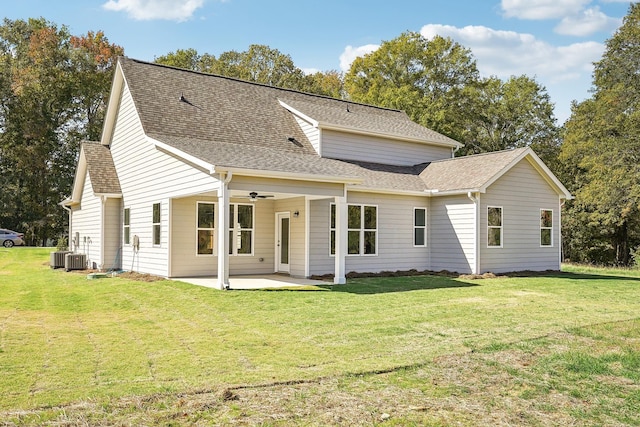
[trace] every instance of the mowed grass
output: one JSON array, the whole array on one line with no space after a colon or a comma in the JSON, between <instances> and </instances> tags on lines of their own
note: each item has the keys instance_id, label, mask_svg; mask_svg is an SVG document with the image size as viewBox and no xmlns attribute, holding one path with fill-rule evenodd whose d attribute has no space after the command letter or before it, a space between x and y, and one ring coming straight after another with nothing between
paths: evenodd
<instances>
[{"instance_id":1,"label":"mowed grass","mask_svg":"<svg viewBox=\"0 0 640 427\"><path fill-rule=\"evenodd\" d=\"M87 280L85 275L48 268L49 249L1 248L0 253L0 424L158 424L369 425L379 423L387 425L475 425L640 424L640 272L567 267L563 273L478 280L463 280L437 276L356 279L343 286L273 291L217 291L173 281L143 282L116 278Z\"/></svg>"}]
</instances>

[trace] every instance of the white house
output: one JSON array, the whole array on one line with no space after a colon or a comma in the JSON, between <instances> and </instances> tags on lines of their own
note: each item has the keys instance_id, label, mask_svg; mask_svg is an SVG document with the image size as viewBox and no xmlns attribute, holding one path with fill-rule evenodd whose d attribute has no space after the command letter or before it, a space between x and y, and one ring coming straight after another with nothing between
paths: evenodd
<instances>
[{"instance_id":1,"label":"white house","mask_svg":"<svg viewBox=\"0 0 640 427\"><path fill-rule=\"evenodd\" d=\"M344 283L347 271L376 272L387 270L446 270L468 273L560 269L560 207L571 195L530 148L454 158L460 143L411 121L404 112L365 105L124 58L117 65L101 141L83 143L72 194L63 204L70 210L70 235L76 237L74 250L85 253L98 268L119 268L169 277L216 276L219 288L228 287L229 275L284 273L301 277L332 273L336 284Z\"/></svg>"}]
</instances>

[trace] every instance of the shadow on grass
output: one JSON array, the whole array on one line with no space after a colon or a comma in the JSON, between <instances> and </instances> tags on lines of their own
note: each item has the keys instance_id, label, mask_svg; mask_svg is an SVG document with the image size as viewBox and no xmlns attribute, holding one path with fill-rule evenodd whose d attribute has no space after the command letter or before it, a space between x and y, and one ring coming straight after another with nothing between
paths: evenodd
<instances>
[{"instance_id":1,"label":"shadow on grass","mask_svg":"<svg viewBox=\"0 0 640 427\"><path fill-rule=\"evenodd\" d=\"M461 288L478 286L482 283L470 283L443 276L412 276L408 277L382 277L349 279L346 285L317 285L316 287L334 292L343 292L357 294L377 294L384 293L403 292L419 290L429 290L453 288Z\"/></svg>"},{"instance_id":2,"label":"shadow on grass","mask_svg":"<svg viewBox=\"0 0 640 427\"><path fill-rule=\"evenodd\" d=\"M365 295L423 290L430 290L454 288L464 288L481 286L485 280L502 280L512 278L519 278L527 279L543 278L586 281L619 281L623 280L634 281L640 281L640 277L621 275L613 275L555 271L536 272L532 271L523 271L500 274L494 277L485 279L471 279L447 275L420 275L385 277L375 277L349 278L346 285L334 285L330 284L287 287L283 288L273 288L253 289L263 291L315 292L322 291L340 292Z\"/></svg>"},{"instance_id":3,"label":"shadow on grass","mask_svg":"<svg viewBox=\"0 0 640 427\"><path fill-rule=\"evenodd\" d=\"M575 280L618 280L640 281L640 277L621 274L620 275L602 274L597 274L577 272L551 271L538 272L528 271L521 272L517 272L505 273L504 276L515 278L533 278L538 277L545 278L543 277L553 278Z\"/></svg>"}]
</instances>

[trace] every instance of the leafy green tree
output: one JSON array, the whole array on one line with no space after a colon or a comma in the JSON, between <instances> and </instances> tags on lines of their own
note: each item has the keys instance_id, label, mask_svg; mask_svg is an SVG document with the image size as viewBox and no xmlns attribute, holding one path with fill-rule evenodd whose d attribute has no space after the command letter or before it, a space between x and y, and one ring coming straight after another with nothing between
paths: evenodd
<instances>
[{"instance_id":1,"label":"leafy green tree","mask_svg":"<svg viewBox=\"0 0 640 427\"><path fill-rule=\"evenodd\" d=\"M179 68L237 78L258 83L333 97L341 98L343 91L342 74L336 71L319 72L309 75L305 75L302 70L295 66L291 57L267 46L254 44L249 46L248 50L241 52L232 50L224 52L217 58L213 55L205 53L201 55L194 49L178 50L156 58L154 62Z\"/></svg>"},{"instance_id":2,"label":"leafy green tree","mask_svg":"<svg viewBox=\"0 0 640 427\"><path fill-rule=\"evenodd\" d=\"M631 254L637 251L640 244L640 108L640 74L637 69L640 62L640 4L636 3L631 5L623 24L607 43L602 59L595 64L592 97L579 104L573 104L572 114L565 127L561 156L564 166L566 179L577 198L570 203L565 223L565 252L571 259L628 265L632 261Z\"/></svg>"},{"instance_id":3,"label":"leafy green tree","mask_svg":"<svg viewBox=\"0 0 640 427\"><path fill-rule=\"evenodd\" d=\"M304 83L304 73L293 62L290 56L264 45L253 44L249 46L249 50L242 52L230 51L222 53L218 58L213 72L227 76L239 78L245 80L283 88L298 89L302 88Z\"/></svg>"},{"instance_id":4,"label":"leafy green tree","mask_svg":"<svg viewBox=\"0 0 640 427\"><path fill-rule=\"evenodd\" d=\"M466 133L463 118L468 116L472 110L464 94L466 90L479 84L479 74L474 60L470 51L452 40L438 36L429 41L417 32L405 32L395 39L383 42L379 49L362 57L356 58L345 76L345 88L350 98L355 101L404 110L414 121L460 141L465 140Z\"/></svg>"},{"instance_id":5,"label":"leafy green tree","mask_svg":"<svg viewBox=\"0 0 640 427\"><path fill-rule=\"evenodd\" d=\"M3 227L24 231L30 244L42 244L61 233L66 217L56 204L69 193L80 139L99 137L106 96L111 79L110 72L113 62L99 59L102 49L91 50L91 47L104 47L108 45L103 35L90 33L87 37L72 38L67 28L59 27L42 18L16 21L5 19L0 27L0 78L2 83L0 91L0 188L0 222ZM105 73L101 78L95 73Z\"/></svg>"},{"instance_id":6,"label":"leafy green tree","mask_svg":"<svg viewBox=\"0 0 640 427\"><path fill-rule=\"evenodd\" d=\"M482 80L481 84L473 86L465 91L472 107L472 113L467 116L467 132L461 154L471 154L530 146L552 169L556 169L560 143L559 132L553 110L554 106L545 88L530 77L522 75L517 77L513 76L505 81L492 77Z\"/></svg>"},{"instance_id":7,"label":"leafy green tree","mask_svg":"<svg viewBox=\"0 0 640 427\"><path fill-rule=\"evenodd\" d=\"M300 90L310 93L332 97L341 99L345 97L343 81L343 74L335 70L332 70L324 72L316 72L305 76L303 84Z\"/></svg>"},{"instance_id":8,"label":"leafy green tree","mask_svg":"<svg viewBox=\"0 0 640 427\"><path fill-rule=\"evenodd\" d=\"M206 54L201 55L194 49L191 48L187 49L180 49L162 56L155 58L154 62L178 68L207 73L211 73L217 68L217 61L214 55Z\"/></svg>"}]
</instances>

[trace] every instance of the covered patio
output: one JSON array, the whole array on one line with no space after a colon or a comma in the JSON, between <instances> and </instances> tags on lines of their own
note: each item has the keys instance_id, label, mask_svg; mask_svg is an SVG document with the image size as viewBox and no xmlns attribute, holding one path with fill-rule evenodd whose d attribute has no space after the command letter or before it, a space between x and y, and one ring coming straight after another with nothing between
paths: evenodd
<instances>
[{"instance_id":1,"label":"covered patio","mask_svg":"<svg viewBox=\"0 0 640 427\"><path fill-rule=\"evenodd\" d=\"M272 274L268 275L255 275L233 276L229 277L229 290L251 290L313 286L320 286L333 285L333 282L310 279L292 277L279 274ZM210 288L219 289L218 280L217 276L211 276L207 277L195 277L175 278L174 280Z\"/></svg>"}]
</instances>

